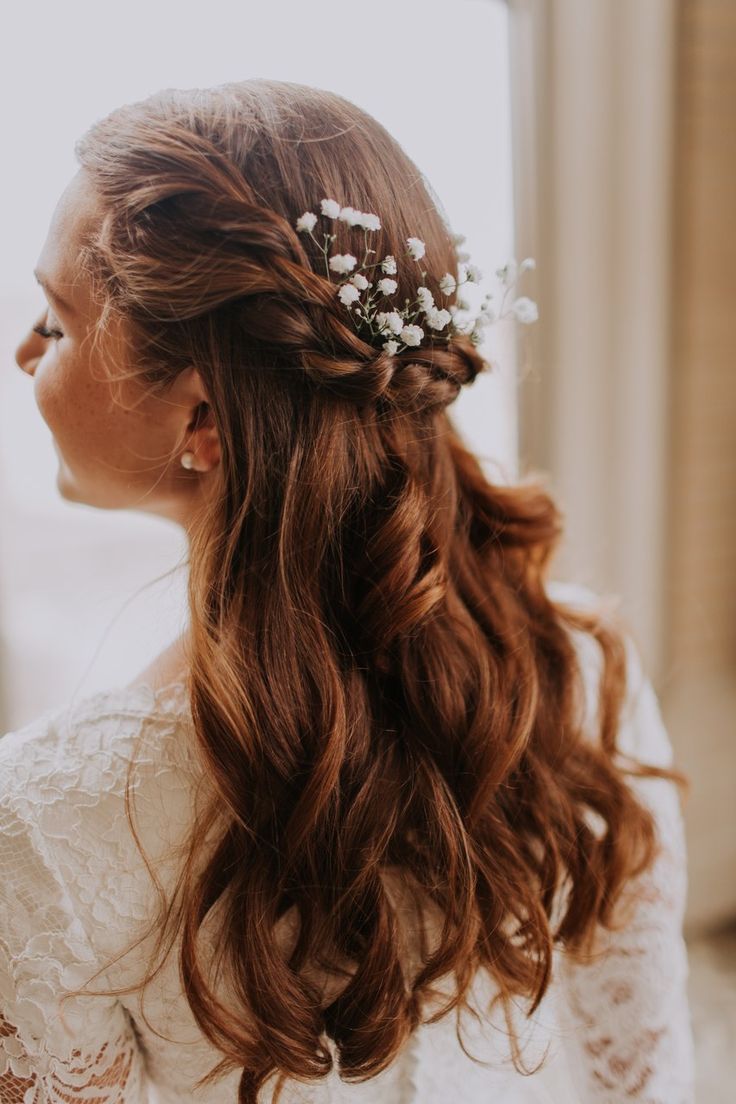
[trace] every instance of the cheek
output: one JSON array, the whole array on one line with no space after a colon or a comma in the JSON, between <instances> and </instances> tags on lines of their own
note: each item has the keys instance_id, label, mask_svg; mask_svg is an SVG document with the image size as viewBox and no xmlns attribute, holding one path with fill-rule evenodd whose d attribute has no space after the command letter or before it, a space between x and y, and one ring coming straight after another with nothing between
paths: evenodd
<instances>
[{"instance_id":1,"label":"cheek","mask_svg":"<svg viewBox=\"0 0 736 1104\"><path fill-rule=\"evenodd\" d=\"M38 364L34 377L34 397L41 416L47 424L57 443L67 452L77 451L81 443L89 444L90 433L94 432L97 420L94 416L94 397L76 369L74 361L61 353L50 350Z\"/></svg>"},{"instance_id":2,"label":"cheek","mask_svg":"<svg viewBox=\"0 0 736 1104\"><path fill-rule=\"evenodd\" d=\"M41 416L50 430L57 455L77 478L94 476L95 482L150 485L160 474L153 458L163 455L165 449L172 444L160 418L145 414L140 406L140 397L135 389L127 390L112 383L101 367L73 357L71 348L49 349L38 365L34 377L34 397Z\"/></svg>"},{"instance_id":3,"label":"cheek","mask_svg":"<svg viewBox=\"0 0 736 1104\"><path fill-rule=\"evenodd\" d=\"M63 391L58 367L55 363L55 354L47 353L38 364L33 379L34 398L41 415L53 432L60 422L60 417L63 405L62 397Z\"/></svg>"}]
</instances>

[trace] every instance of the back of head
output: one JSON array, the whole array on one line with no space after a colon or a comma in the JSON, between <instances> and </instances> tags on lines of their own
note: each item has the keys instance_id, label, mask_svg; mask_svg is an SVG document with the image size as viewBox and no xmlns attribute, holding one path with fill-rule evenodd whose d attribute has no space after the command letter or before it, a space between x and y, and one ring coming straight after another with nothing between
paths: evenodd
<instances>
[{"instance_id":1,"label":"back of head","mask_svg":"<svg viewBox=\"0 0 736 1104\"><path fill-rule=\"evenodd\" d=\"M205 90L165 91L102 118L76 145L100 200L102 215L84 254L105 310L125 319L140 376L162 393L181 370L195 363L206 386L223 450L217 492L205 504L190 543L191 701L199 754L214 795L203 822L193 832L186 866L161 930L181 934L182 978L194 1015L229 1067L243 1067L240 1100L252 1102L269 1075L319 1079L332 1067L324 1036L335 1040L342 1077L359 1080L385 1068L420 1021L434 982L453 974L459 1006L478 968L490 970L505 1001L520 993L540 1000L549 981L552 944L581 948L599 921L608 920L621 885L652 854L652 821L630 793L612 756L624 680L624 648L618 633L598 616L552 602L543 583L562 525L553 500L535 483L494 487L454 431L445 408L486 365L469 335L427 339L394 355L354 322L335 292L318 239L298 232L296 221L326 198L381 217L370 243L377 256L403 256L407 239L417 235L426 244L422 282L439 300L441 278L458 273L453 235L420 171L378 121L335 94L290 83L255 80ZM571 626L595 635L605 656L599 747L579 730ZM437 908L444 920L438 941L420 947L416 969L402 951L407 935L387 881L398 870L422 911ZM220 965L230 979L234 1004L223 1006L196 939L203 921L217 904L221 911ZM352 254L363 233L346 221L334 220L334 252ZM396 273L398 301L415 296L418 269L407 262ZM298 937L285 952L274 936L278 921L292 915ZM571 889L558 927L552 921L556 891L568 875ZM611 831L599 840L586 819L591 808ZM218 842L204 855L204 834Z\"/></svg>"},{"instance_id":2,"label":"back of head","mask_svg":"<svg viewBox=\"0 0 736 1104\"><path fill-rule=\"evenodd\" d=\"M229 408L216 410L224 426L249 364L276 379L280 390L296 390L302 403L313 389L361 404L381 398L398 408L435 409L447 405L484 365L467 336L451 343L426 341L409 356L392 357L357 332L324 273L324 258L315 238L295 231L296 218L326 196L364 211L380 211L380 229L370 239L375 254L403 256L406 240L420 231L426 247L425 284L438 298L441 276L458 273L453 237L421 173L379 122L334 93L284 82L253 80L209 90L166 91L111 113L77 143L77 153L108 213L89 254L91 269L104 269L111 308L119 307L139 332L139 353L166 363L151 367L151 380L198 356L215 404L221 399ZM210 360L200 358L205 334L193 323L206 314L217 327L220 352L227 339L236 343L240 378L233 383L208 370ZM363 242L362 231L336 219L332 252L348 254ZM419 276L416 265L398 264L396 300L414 299Z\"/></svg>"}]
</instances>

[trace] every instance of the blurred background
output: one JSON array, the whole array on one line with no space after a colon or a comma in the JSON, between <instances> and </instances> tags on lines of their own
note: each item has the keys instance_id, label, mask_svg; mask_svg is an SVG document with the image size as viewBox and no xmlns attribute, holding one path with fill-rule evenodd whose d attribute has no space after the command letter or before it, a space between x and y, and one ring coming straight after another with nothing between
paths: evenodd
<instances>
[{"instance_id":1,"label":"blurred background","mask_svg":"<svg viewBox=\"0 0 736 1104\"><path fill-rule=\"evenodd\" d=\"M565 513L567 532L555 574L618 597L658 693L678 763L693 783L685 811L691 877L687 921L700 1101L731 1101L736 1043L736 579L732 566L736 541L736 313L731 305L736 287L736 2L732 0L498 0L376 0L367 8L320 0L192 4L130 0L123 6L71 1L13 8L1 76L6 170L2 180L0 291L0 731L19 727L49 706L129 680L181 631L185 621L186 548L176 527L140 513L99 511L61 500L55 487L56 452L13 353L45 302L32 274L57 200L76 170L72 144L90 123L117 106L169 86L203 86L258 75L332 88L371 112L395 135L428 179L453 226L480 267L490 273L512 256L537 258L518 291L538 301L541 320L532 327L493 326L485 351L496 367L455 403L452 416L495 480L543 474Z\"/></svg>"},{"instance_id":2,"label":"blurred background","mask_svg":"<svg viewBox=\"0 0 736 1104\"><path fill-rule=\"evenodd\" d=\"M515 0L509 5L517 250L535 254L540 321L529 336L529 370L519 383L519 470L546 472L566 514L567 538L556 573L619 596L657 690L678 766L690 776L692 791L684 809L690 862L686 932L690 946L692 1005L698 1052L699 1102L733 1100L736 1044L736 683L736 311L736 3L732 0Z\"/></svg>"}]
</instances>

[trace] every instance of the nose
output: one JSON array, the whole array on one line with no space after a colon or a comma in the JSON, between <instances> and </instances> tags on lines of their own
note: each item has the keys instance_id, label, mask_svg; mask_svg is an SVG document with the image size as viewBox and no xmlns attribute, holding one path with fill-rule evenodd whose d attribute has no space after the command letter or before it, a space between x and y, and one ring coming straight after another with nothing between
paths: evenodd
<instances>
[{"instance_id":1,"label":"nose","mask_svg":"<svg viewBox=\"0 0 736 1104\"><path fill-rule=\"evenodd\" d=\"M28 375L33 376L37 365L43 353L45 340L31 329L17 347L15 353L15 359L18 367ZM43 313L39 318L39 322L44 317Z\"/></svg>"}]
</instances>

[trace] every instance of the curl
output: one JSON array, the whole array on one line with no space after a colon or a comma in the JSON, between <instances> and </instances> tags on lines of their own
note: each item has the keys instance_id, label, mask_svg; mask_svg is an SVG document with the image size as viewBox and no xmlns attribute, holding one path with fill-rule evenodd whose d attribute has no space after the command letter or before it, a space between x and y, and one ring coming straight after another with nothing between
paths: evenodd
<instances>
[{"instance_id":1,"label":"curl","mask_svg":"<svg viewBox=\"0 0 736 1104\"><path fill-rule=\"evenodd\" d=\"M464 1007L477 970L490 971L507 1014L516 995L528 998L533 1013L549 985L553 947L582 955L601 925L614 924L623 888L657 853L653 816L636 798L614 753L626 682L624 629L597 609L582 610L551 600L545 583L563 525L557 505L539 482L493 485L452 427L446 407L487 366L468 338L387 357L351 331L318 262L291 227L321 194L381 214L380 252L397 254L406 237L420 230L427 247L427 286L436 293L443 273L457 273L452 236L416 166L376 121L333 94L286 83L251 81L188 93L169 90L101 119L76 146L99 195L102 213L85 255L105 306L125 318L141 375L162 389L187 365L196 362L205 381L222 443L221 486L198 520L190 546L190 692L196 751L210 793L206 811L193 829L177 884L160 917L156 959L178 944L183 988L197 1023L223 1057L204 1082L239 1067L241 1104L252 1104L269 1078L318 1080L337 1062L343 1080L364 1080L389 1065L417 1026ZM580 709L584 681L570 631L596 642L603 660L597 733L583 732ZM449 976L455 988L437 1010L430 1007ZM682 781L680 773L643 766L639 771Z\"/></svg>"}]
</instances>

